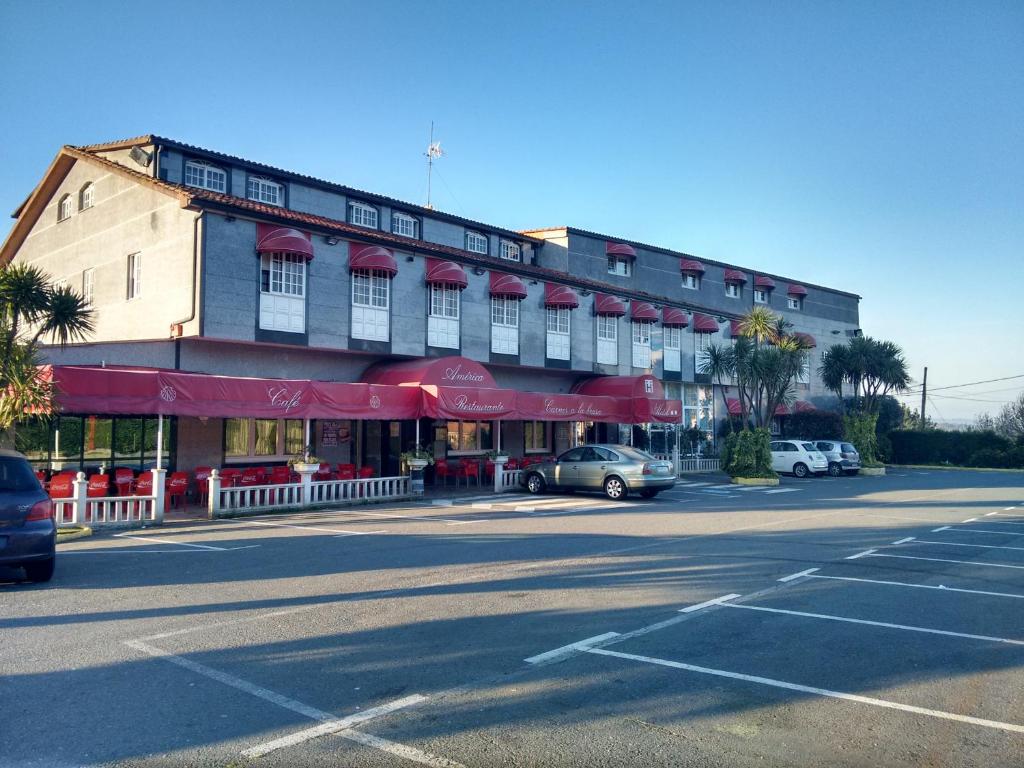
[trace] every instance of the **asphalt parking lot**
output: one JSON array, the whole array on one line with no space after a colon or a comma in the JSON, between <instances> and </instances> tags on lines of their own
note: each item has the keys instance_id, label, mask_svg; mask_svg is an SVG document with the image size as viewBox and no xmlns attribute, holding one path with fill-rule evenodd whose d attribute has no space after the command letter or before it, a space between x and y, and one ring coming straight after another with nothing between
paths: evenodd
<instances>
[{"instance_id":1,"label":"asphalt parking lot","mask_svg":"<svg viewBox=\"0 0 1024 768\"><path fill-rule=\"evenodd\" d=\"M1024 766L1024 474L901 470L883 478L784 479L778 489L737 489L716 478L694 477L657 499L610 502L598 496L486 495L443 504L397 505L197 523L98 536L61 545L55 581L39 587L12 581L17 572L0 570L0 689L4 705L0 765L437 766L776 766Z\"/></svg>"}]
</instances>

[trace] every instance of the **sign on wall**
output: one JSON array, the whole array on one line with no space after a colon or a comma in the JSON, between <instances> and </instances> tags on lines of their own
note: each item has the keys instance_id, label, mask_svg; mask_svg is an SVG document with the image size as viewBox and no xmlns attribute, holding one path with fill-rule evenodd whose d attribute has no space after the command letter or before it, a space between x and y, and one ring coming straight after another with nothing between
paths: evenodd
<instances>
[{"instance_id":1,"label":"sign on wall","mask_svg":"<svg viewBox=\"0 0 1024 768\"><path fill-rule=\"evenodd\" d=\"M322 421L321 445L325 447L335 447L348 442L351 438L351 431L350 422L346 421L329 421Z\"/></svg>"}]
</instances>

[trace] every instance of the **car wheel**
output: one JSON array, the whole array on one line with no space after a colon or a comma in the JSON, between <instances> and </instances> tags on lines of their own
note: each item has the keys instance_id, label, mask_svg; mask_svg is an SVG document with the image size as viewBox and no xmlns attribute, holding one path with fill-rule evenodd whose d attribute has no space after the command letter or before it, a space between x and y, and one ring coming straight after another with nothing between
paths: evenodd
<instances>
[{"instance_id":1,"label":"car wheel","mask_svg":"<svg viewBox=\"0 0 1024 768\"><path fill-rule=\"evenodd\" d=\"M642 498L649 499L656 497L660 490L661 489L644 489L640 491L640 495Z\"/></svg>"},{"instance_id":2,"label":"car wheel","mask_svg":"<svg viewBox=\"0 0 1024 768\"><path fill-rule=\"evenodd\" d=\"M843 472L841 465L837 463L831 463L828 468L828 472L830 476L837 477L842 476Z\"/></svg>"},{"instance_id":3,"label":"car wheel","mask_svg":"<svg viewBox=\"0 0 1024 768\"><path fill-rule=\"evenodd\" d=\"M618 500L626 497L628 490L621 478L613 476L606 479L604 486L605 493L608 498L614 500Z\"/></svg>"},{"instance_id":4,"label":"car wheel","mask_svg":"<svg viewBox=\"0 0 1024 768\"><path fill-rule=\"evenodd\" d=\"M542 476L537 473L533 473L528 476L526 486L527 484L527 490L532 494L541 494L545 489L545 482Z\"/></svg>"},{"instance_id":5,"label":"car wheel","mask_svg":"<svg viewBox=\"0 0 1024 768\"><path fill-rule=\"evenodd\" d=\"M55 567L55 557L42 561L23 564L24 569L29 580L36 583L42 583L50 581L53 575Z\"/></svg>"},{"instance_id":6,"label":"car wheel","mask_svg":"<svg viewBox=\"0 0 1024 768\"><path fill-rule=\"evenodd\" d=\"M802 463L796 463L793 467L793 474L798 478L805 478L808 474L809 471L807 466Z\"/></svg>"}]
</instances>

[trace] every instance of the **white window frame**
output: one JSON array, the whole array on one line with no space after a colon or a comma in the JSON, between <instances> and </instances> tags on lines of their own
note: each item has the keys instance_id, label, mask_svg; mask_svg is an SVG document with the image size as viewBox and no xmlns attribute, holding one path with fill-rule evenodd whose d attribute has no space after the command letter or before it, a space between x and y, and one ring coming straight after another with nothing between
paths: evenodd
<instances>
[{"instance_id":1,"label":"white window frame","mask_svg":"<svg viewBox=\"0 0 1024 768\"><path fill-rule=\"evenodd\" d=\"M761 288L754 288L754 303L763 304L769 303L769 294L768 290Z\"/></svg>"},{"instance_id":2,"label":"white window frame","mask_svg":"<svg viewBox=\"0 0 1024 768\"><path fill-rule=\"evenodd\" d=\"M614 275L627 277L631 275L631 260L625 257L621 257L613 255L608 255L608 273Z\"/></svg>"},{"instance_id":3,"label":"white window frame","mask_svg":"<svg viewBox=\"0 0 1024 768\"><path fill-rule=\"evenodd\" d=\"M787 297L787 308L790 310L800 311L802 308L802 300L798 297L791 297Z\"/></svg>"},{"instance_id":4,"label":"white window frame","mask_svg":"<svg viewBox=\"0 0 1024 768\"><path fill-rule=\"evenodd\" d=\"M307 261L303 255L281 252L261 254L261 269L259 323L260 329L297 333L305 333L305 307L307 272Z\"/></svg>"},{"instance_id":5,"label":"white window frame","mask_svg":"<svg viewBox=\"0 0 1024 768\"><path fill-rule=\"evenodd\" d=\"M618 335L619 317L612 315L598 315L596 325L597 340L596 363L606 365L618 365Z\"/></svg>"},{"instance_id":6,"label":"white window frame","mask_svg":"<svg viewBox=\"0 0 1024 768\"><path fill-rule=\"evenodd\" d=\"M73 210L72 195L69 193L61 197L58 203L58 222L64 221L68 219L72 216Z\"/></svg>"},{"instance_id":7,"label":"white window frame","mask_svg":"<svg viewBox=\"0 0 1024 768\"><path fill-rule=\"evenodd\" d=\"M519 355L519 300L511 297L492 296L491 301L491 352L496 354Z\"/></svg>"},{"instance_id":8,"label":"white window frame","mask_svg":"<svg viewBox=\"0 0 1024 768\"><path fill-rule=\"evenodd\" d=\"M683 288L693 290L700 290L700 276L692 273L683 273L681 283Z\"/></svg>"},{"instance_id":9,"label":"white window frame","mask_svg":"<svg viewBox=\"0 0 1024 768\"><path fill-rule=\"evenodd\" d=\"M501 259L513 261L521 262L521 245L512 241L502 239L500 242L499 254Z\"/></svg>"},{"instance_id":10,"label":"white window frame","mask_svg":"<svg viewBox=\"0 0 1024 768\"><path fill-rule=\"evenodd\" d=\"M127 255L127 276L126 299L130 301L141 296L142 288L142 255L140 251Z\"/></svg>"},{"instance_id":11,"label":"white window frame","mask_svg":"<svg viewBox=\"0 0 1024 768\"><path fill-rule=\"evenodd\" d=\"M537 420L523 421L524 453L528 454L533 453L549 453L551 450L551 423ZM538 436L542 437L543 443L538 443Z\"/></svg>"},{"instance_id":12,"label":"white window frame","mask_svg":"<svg viewBox=\"0 0 1024 768\"><path fill-rule=\"evenodd\" d=\"M379 213L376 208L368 204L358 201L350 201L348 205L349 219L349 223L354 225L371 229L378 229L379 221Z\"/></svg>"},{"instance_id":13,"label":"white window frame","mask_svg":"<svg viewBox=\"0 0 1024 768\"><path fill-rule=\"evenodd\" d=\"M664 357L663 362L664 370L677 372L681 371L681 349L682 329L678 327L666 326L663 328L664 348Z\"/></svg>"},{"instance_id":14,"label":"white window frame","mask_svg":"<svg viewBox=\"0 0 1024 768\"><path fill-rule=\"evenodd\" d=\"M438 284L429 285L428 331L428 345L434 347L456 349L460 349L460 308L461 292L457 287Z\"/></svg>"},{"instance_id":15,"label":"white window frame","mask_svg":"<svg viewBox=\"0 0 1024 768\"><path fill-rule=\"evenodd\" d=\"M184 184L188 186L205 189L221 193L227 193L227 173L221 168L203 160L187 160L184 167Z\"/></svg>"},{"instance_id":16,"label":"white window frame","mask_svg":"<svg viewBox=\"0 0 1024 768\"><path fill-rule=\"evenodd\" d=\"M694 369L695 375L703 375L701 368L704 361L707 357L707 351L713 342L713 338L714 334L700 333L694 333L695 342Z\"/></svg>"},{"instance_id":17,"label":"white window frame","mask_svg":"<svg viewBox=\"0 0 1024 768\"><path fill-rule=\"evenodd\" d=\"M633 322L631 331L632 339L632 365L634 368L651 369L651 336L652 324L645 322Z\"/></svg>"},{"instance_id":18,"label":"white window frame","mask_svg":"<svg viewBox=\"0 0 1024 768\"><path fill-rule=\"evenodd\" d=\"M414 217L401 212L392 212L392 233L412 239L418 239L419 235L419 221Z\"/></svg>"},{"instance_id":19,"label":"white window frame","mask_svg":"<svg viewBox=\"0 0 1024 768\"><path fill-rule=\"evenodd\" d=\"M446 425L446 439L447 455L452 456L481 454L491 449L494 443L494 427L493 422L484 420L447 420ZM463 442L463 425L468 423L475 424L474 443L473 447L464 447ZM448 444L447 434L451 434L452 425L455 425L459 448L451 448ZM487 425L487 431L490 435L490 446L482 438L485 430L482 426Z\"/></svg>"},{"instance_id":20,"label":"white window frame","mask_svg":"<svg viewBox=\"0 0 1024 768\"><path fill-rule=\"evenodd\" d=\"M292 445L291 448L299 448L295 451L289 451L286 436L287 426L286 422L297 422L296 426L303 429L303 423L301 419L258 419L262 421L277 421L277 438L274 454L256 454L256 417L230 417L225 420L225 432L222 444L225 464L242 463L285 461L298 453L303 452L301 446ZM229 420L247 422L247 452L243 455L227 455L226 425ZM305 437L304 432L299 441L304 443Z\"/></svg>"},{"instance_id":21,"label":"white window frame","mask_svg":"<svg viewBox=\"0 0 1024 768\"><path fill-rule=\"evenodd\" d=\"M391 282L389 273L382 270L356 269L351 272L352 292L352 325L351 334L353 338L375 341L389 341L389 330L390 286Z\"/></svg>"},{"instance_id":22,"label":"white window frame","mask_svg":"<svg viewBox=\"0 0 1024 768\"><path fill-rule=\"evenodd\" d=\"M725 284L725 293L726 297L731 298L740 298L740 285L736 283L730 282Z\"/></svg>"},{"instance_id":23,"label":"white window frame","mask_svg":"<svg viewBox=\"0 0 1024 768\"><path fill-rule=\"evenodd\" d=\"M284 205L284 189L283 185L267 177L261 176L249 176L247 183L247 196L249 200L280 207Z\"/></svg>"},{"instance_id":24,"label":"white window frame","mask_svg":"<svg viewBox=\"0 0 1024 768\"><path fill-rule=\"evenodd\" d=\"M470 230L467 230L465 234L465 249L470 252L487 255L489 251L489 238L484 234Z\"/></svg>"},{"instance_id":25,"label":"white window frame","mask_svg":"<svg viewBox=\"0 0 1024 768\"><path fill-rule=\"evenodd\" d=\"M79 210L84 211L94 206L94 186L92 182L90 182L81 187L79 199Z\"/></svg>"},{"instance_id":26,"label":"white window frame","mask_svg":"<svg viewBox=\"0 0 1024 768\"><path fill-rule=\"evenodd\" d=\"M810 381L810 358L809 354L805 352L803 355L802 363L796 375L795 380L797 384L805 385L809 385Z\"/></svg>"},{"instance_id":27,"label":"white window frame","mask_svg":"<svg viewBox=\"0 0 1024 768\"><path fill-rule=\"evenodd\" d=\"M546 357L555 360L571 360L571 342L570 338L571 324L571 309L564 307L547 307L546 312Z\"/></svg>"},{"instance_id":28,"label":"white window frame","mask_svg":"<svg viewBox=\"0 0 1024 768\"><path fill-rule=\"evenodd\" d=\"M90 268L83 271L82 278L82 295L85 308L92 308L94 301L95 281L94 268Z\"/></svg>"}]
</instances>

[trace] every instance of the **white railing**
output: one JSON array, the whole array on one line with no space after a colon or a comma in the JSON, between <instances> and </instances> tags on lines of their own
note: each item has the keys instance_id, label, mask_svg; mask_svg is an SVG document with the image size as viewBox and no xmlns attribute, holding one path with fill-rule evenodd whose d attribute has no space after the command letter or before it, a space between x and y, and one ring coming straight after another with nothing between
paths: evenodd
<instances>
[{"instance_id":1,"label":"white railing","mask_svg":"<svg viewBox=\"0 0 1024 768\"><path fill-rule=\"evenodd\" d=\"M219 498L218 509L223 512L270 510L278 508L298 507L302 505L302 487L300 483L245 486L219 488L218 492Z\"/></svg>"},{"instance_id":2,"label":"white railing","mask_svg":"<svg viewBox=\"0 0 1024 768\"><path fill-rule=\"evenodd\" d=\"M401 498L410 495L410 478L405 476L343 480L311 481L311 504L319 504L333 502L354 502Z\"/></svg>"},{"instance_id":3,"label":"white railing","mask_svg":"<svg viewBox=\"0 0 1024 768\"><path fill-rule=\"evenodd\" d=\"M502 467L495 467L495 492L504 492L520 490L520 480L523 470L518 469L512 470L507 470Z\"/></svg>"},{"instance_id":4,"label":"white railing","mask_svg":"<svg viewBox=\"0 0 1024 768\"><path fill-rule=\"evenodd\" d=\"M719 459L716 457L694 457L680 459L680 473L690 473L713 472L719 471L720 467Z\"/></svg>"},{"instance_id":5,"label":"white railing","mask_svg":"<svg viewBox=\"0 0 1024 768\"><path fill-rule=\"evenodd\" d=\"M88 483L83 472L79 472L72 484L72 497L53 500L55 524L59 527L66 527L87 525L92 527L111 526L129 527L163 523L164 514L164 476L166 469L153 469L153 494L142 496L95 497L87 496Z\"/></svg>"}]
</instances>

